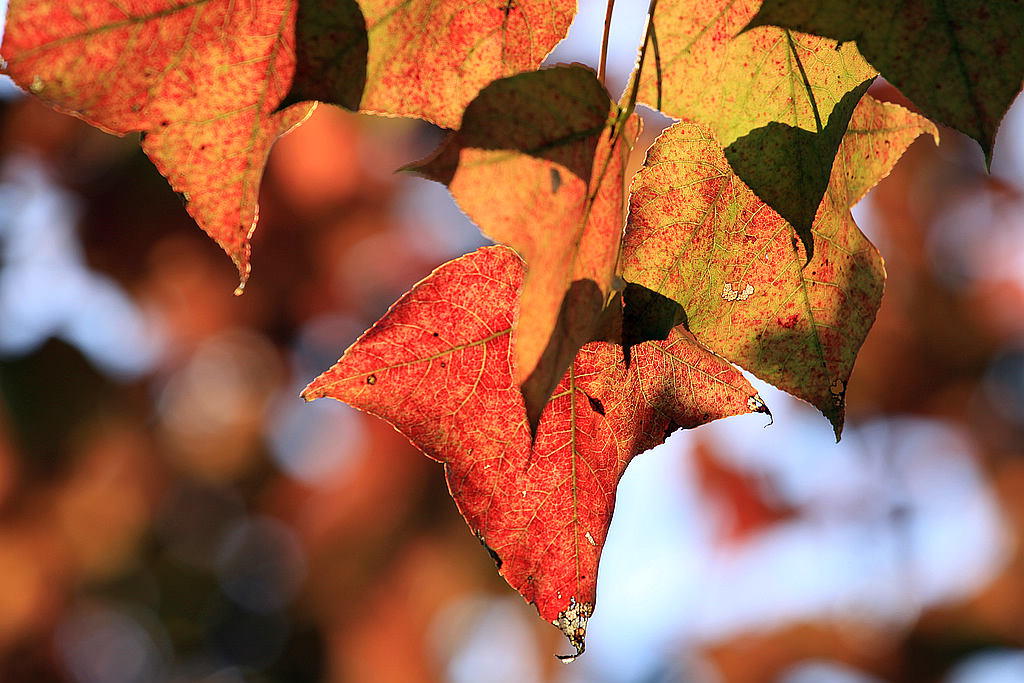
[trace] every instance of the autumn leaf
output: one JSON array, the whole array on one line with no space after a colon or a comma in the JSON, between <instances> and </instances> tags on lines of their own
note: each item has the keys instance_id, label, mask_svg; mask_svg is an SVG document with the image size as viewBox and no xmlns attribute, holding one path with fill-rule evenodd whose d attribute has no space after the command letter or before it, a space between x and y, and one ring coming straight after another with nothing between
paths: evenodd
<instances>
[{"instance_id":1,"label":"autumn leaf","mask_svg":"<svg viewBox=\"0 0 1024 683\"><path fill-rule=\"evenodd\" d=\"M837 144L846 126L841 116L832 122L832 110L875 72L850 43L839 45L832 40L765 27L742 32L758 9L758 0L671 0L658 3L654 17L657 45L654 62L642 71L639 99L669 115L689 119L709 127L723 147L734 149L729 158L755 159L762 148L775 151L782 172L760 173L748 164L733 168L748 185L806 235L829 178ZM792 168L793 159L806 160L800 169ZM810 142L821 133L827 140ZM744 138L756 130L755 138Z\"/></svg>"},{"instance_id":2,"label":"autumn leaf","mask_svg":"<svg viewBox=\"0 0 1024 683\"><path fill-rule=\"evenodd\" d=\"M832 423L838 440L843 425L845 390L857 352L874 319L882 294L884 270L880 255L855 224L849 210L877 181L887 175L906 147L923 132L938 136L931 122L900 107L866 97L856 109L832 170L831 180L814 222L815 253L809 262L793 228L736 177L710 130L685 121L668 129L649 151L645 166L633 181L630 216L624 244L624 278L679 302L685 311L688 327L698 341L761 378L815 405Z\"/></svg>"},{"instance_id":3,"label":"autumn leaf","mask_svg":"<svg viewBox=\"0 0 1024 683\"><path fill-rule=\"evenodd\" d=\"M624 171L628 153L640 130L636 115L620 122L617 108L589 68L573 64L498 80L485 88L467 108L459 131L450 136L434 156L409 169L448 185L457 202L486 235L517 250L526 260L529 270L525 280L515 342L517 378L523 389L531 426L535 429L544 405L581 346L591 339L594 327L610 298L625 210Z\"/></svg>"},{"instance_id":4,"label":"autumn leaf","mask_svg":"<svg viewBox=\"0 0 1024 683\"><path fill-rule=\"evenodd\" d=\"M256 221L258 188L272 142L304 119L312 108L305 103L274 113L290 85L294 66L294 32L295 0L268 0L258 3L238 3L227 0L198 0L182 3L165 0L136 0L124 3L69 3L38 0L11 0L1 49L7 72L16 83L58 109L114 134L143 133L143 148L175 190L184 194L190 215L235 261L244 283L249 271L249 238Z\"/></svg>"},{"instance_id":5,"label":"autumn leaf","mask_svg":"<svg viewBox=\"0 0 1024 683\"><path fill-rule=\"evenodd\" d=\"M492 554L503 577L568 637L579 653L583 651L586 623L594 610L598 563L610 523L618 480L631 457L659 443L677 427L693 427L724 416L754 411L765 412L764 404L738 370L694 342L686 331L678 327L665 343L644 343L633 350L634 361L627 371L619 344L592 342L581 350L545 410L532 448L523 400L514 377L510 337L525 265L510 248L486 247L441 266L398 301L389 312L348 349L336 365L312 382L302 394L308 400L329 395L389 421L427 455L443 463L450 491L466 521Z\"/></svg>"},{"instance_id":6,"label":"autumn leaf","mask_svg":"<svg viewBox=\"0 0 1024 683\"><path fill-rule=\"evenodd\" d=\"M576 11L575 0L497 0L491 3L467 3L454 0L360 0L357 6L354 0L304 0L299 7L299 64L296 77L298 91L292 98L315 98L371 113L423 118L446 128L458 128L464 109L484 86L496 79L535 69L566 33Z\"/></svg>"},{"instance_id":7,"label":"autumn leaf","mask_svg":"<svg viewBox=\"0 0 1024 683\"><path fill-rule=\"evenodd\" d=\"M978 141L990 163L997 127L1024 82L1024 5L1018 2L976 2L969 0L915 0L897 3L881 0L766 0L749 26L781 26L845 41L855 41L863 56L931 118L961 131Z\"/></svg>"}]
</instances>

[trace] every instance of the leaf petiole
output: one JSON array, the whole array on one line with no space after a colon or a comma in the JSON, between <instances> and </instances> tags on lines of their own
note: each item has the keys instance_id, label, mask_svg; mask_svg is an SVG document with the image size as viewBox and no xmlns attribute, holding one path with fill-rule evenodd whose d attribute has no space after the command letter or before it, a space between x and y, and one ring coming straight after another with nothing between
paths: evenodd
<instances>
[{"instance_id":1,"label":"leaf petiole","mask_svg":"<svg viewBox=\"0 0 1024 683\"><path fill-rule=\"evenodd\" d=\"M611 23L615 0L608 0L604 25L598 71L598 80L605 86L607 57Z\"/></svg>"},{"instance_id":2,"label":"leaf petiole","mask_svg":"<svg viewBox=\"0 0 1024 683\"><path fill-rule=\"evenodd\" d=\"M638 95L640 78L646 57L647 44L657 41L654 37L654 14L658 0L650 0L644 37L637 64L631 77L628 89L629 94L627 99L624 92L624 100L620 101L620 110L624 111L625 119L633 113ZM660 83L660 54L659 56L659 85ZM654 48L657 54L657 47Z\"/></svg>"}]
</instances>

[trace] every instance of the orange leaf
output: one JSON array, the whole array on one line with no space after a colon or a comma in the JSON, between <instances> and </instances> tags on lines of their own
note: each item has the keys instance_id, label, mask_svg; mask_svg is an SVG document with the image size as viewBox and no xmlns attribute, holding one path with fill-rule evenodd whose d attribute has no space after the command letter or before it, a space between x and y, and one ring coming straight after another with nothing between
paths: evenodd
<instances>
[{"instance_id":1,"label":"orange leaf","mask_svg":"<svg viewBox=\"0 0 1024 683\"><path fill-rule=\"evenodd\" d=\"M543 415L532 448L523 401L512 371L510 335L524 269L522 261L509 248L487 247L443 265L407 293L328 370L305 389L303 398L333 397L388 420L429 456L443 463L449 488L467 523L492 553L504 578L570 639L578 652L583 652L586 623L594 608L597 566L610 522L618 479L633 456L661 442L676 427L693 427L721 417L753 411L766 412L763 403L737 369L695 343L687 332L678 327L666 342L647 342L634 348L631 368L625 368L620 345L600 341L584 346L563 378Z\"/></svg>"},{"instance_id":2,"label":"orange leaf","mask_svg":"<svg viewBox=\"0 0 1024 683\"><path fill-rule=\"evenodd\" d=\"M522 385L532 429L536 424L549 396L581 346L592 338L593 329L611 296L624 210L624 171L628 153L640 130L637 116L617 123L617 108L589 68L574 64L523 74L491 83L467 108L460 130L451 136L433 157L412 168L425 176L447 184L462 209L480 226L484 234L517 250L527 261L528 273L524 282L520 313L516 324L515 363L517 381Z\"/></svg>"},{"instance_id":3,"label":"orange leaf","mask_svg":"<svg viewBox=\"0 0 1024 683\"><path fill-rule=\"evenodd\" d=\"M197 0L181 3L170 0L134 0L118 3L70 3L33 0L14 0L10 3L2 49L7 72L17 83L55 107L112 133L143 132L143 148L176 190L186 195L189 212L204 230L219 243L239 267L243 285L249 271L249 238L257 217L257 191L272 142L304 119L313 105L302 104L274 113L289 88L295 64L294 27L296 0L265 0L254 4L226 0Z\"/></svg>"}]
</instances>

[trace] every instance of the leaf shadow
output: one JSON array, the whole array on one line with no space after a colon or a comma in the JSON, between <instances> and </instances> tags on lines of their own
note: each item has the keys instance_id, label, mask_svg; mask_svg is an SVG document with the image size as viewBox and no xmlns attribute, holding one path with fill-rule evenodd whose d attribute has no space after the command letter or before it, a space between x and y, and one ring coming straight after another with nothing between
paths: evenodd
<instances>
[{"instance_id":1,"label":"leaf shadow","mask_svg":"<svg viewBox=\"0 0 1024 683\"><path fill-rule=\"evenodd\" d=\"M593 170L593 161L601 134L612 129L609 123L610 97L591 69L581 64L556 66L496 80L486 86L466 108L459 130L452 134L432 156L401 169L419 173L430 179L449 185L459 166L463 149L508 151L554 162L589 184ZM556 193L563 179L551 175L552 191Z\"/></svg>"},{"instance_id":2,"label":"leaf shadow","mask_svg":"<svg viewBox=\"0 0 1024 683\"><path fill-rule=\"evenodd\" d=\"M353 111L359 110L367 79L368 37L365 17L355 0L300 0L297 10L295 30L296 66L291 89L280 104L279 110L301 101L315 100L340 106Z\"/></svg>"},{"instance_id":3,"label":"leaf shadow","mask_svg":"<svg viewBox=\"0 0 1024 683\"><path fill-rule=\"evenodd\" d=\"M535 436L540 419L550 397L572 363L579 349L593 338L595 331L602 321L601 313L604 306L604 297L598 285L591 279L573 281L562 301L555 327L536 367L522 383L520 388L524 399L532 440ZM612 305L617 305L617 300L613 300Z\"/></svg>"},{"instance_id":4,"label":"leaf shadow","mask_svg":"<svg viewBox=\"0 0 1024 683\"><path fill-rule=\"evenodd\" d=\"M754 193L793 226L805 247L808 263L814 254L812 227L815 216L829 183L832 167L855 107L875 79L868 79L846 94L835 106L824 128L816 133L785 124L774 122L751 131L725 148L725 155L736 174Z\"/></svg>"}]
</instances>

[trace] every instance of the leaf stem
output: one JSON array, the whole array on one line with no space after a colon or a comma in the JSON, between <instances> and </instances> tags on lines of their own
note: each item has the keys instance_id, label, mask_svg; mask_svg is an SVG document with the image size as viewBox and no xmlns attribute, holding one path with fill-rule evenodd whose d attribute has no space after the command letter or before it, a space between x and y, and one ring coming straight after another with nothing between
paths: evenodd
<instances>
[{"instance_id":1,"label":"leaf stem","mask_svg":"<svg viewBox=\"0 0 1024 683\"><path fill-rule=\"evenodd\" d=\"M598 71L598 80L605 85L606 73L606 68L610 31L612 17L615 0L608 0L607 5L601 48Z\"/></svg>"},{"instance_id":2,"label":"leaf stem","mask_svg":"<svg viewBox=\"0 0 1024 683\"><path fill-rule=\"evenodd\" d=\"M657 95L656 108L660 111L662 108L662 75L660 51L658 43L656 29L652 20L650 33L651 41L655 63L657 88Z\"/></svg>"},{"instance_id":3,"label":"leaf stem","mask_svg":"<svg viewBox=\"0 0 1024 683\"><path fill-rule=\"evenodd\" d=\"M633 72L629 94L624 106L620 103L621 114L619 119L624 120L634 111L640 83L640 78L644 64L648 44L656 40L654 36L654 14L658 0L650 0L644 37L637 65Z\"/></svg>"}]
</instances>

